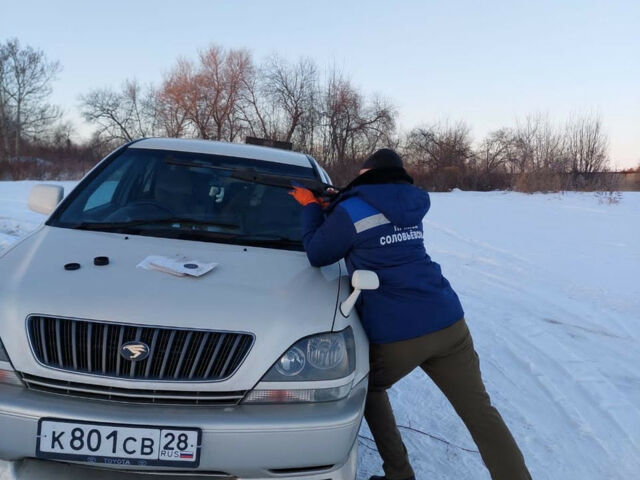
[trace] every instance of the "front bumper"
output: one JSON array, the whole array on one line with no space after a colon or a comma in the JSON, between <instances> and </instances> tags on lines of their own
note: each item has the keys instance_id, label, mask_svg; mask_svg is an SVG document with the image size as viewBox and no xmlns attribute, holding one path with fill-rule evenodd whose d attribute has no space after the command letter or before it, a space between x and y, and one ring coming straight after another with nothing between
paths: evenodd
<instances>
[{"instance_id":1,"label":"front bumper","mask_svg":"<svg viewBox=\"0 0 640 480\"><path fill-rule=\"evenodd\" d=\"M200 467L188 471L194 473L219 473L241 478L275 478L290 477L314 479L353 479L355 475L356 440L363 413L367 384L366 379L356 384L347 398L336 402L281 405L241 405L228 408L153 406L89 400L32 391L19 387L0 385L0 459L17 460L35 457L38 421L42 416L87 421L163 426L169 418L171 425L203 429ZM165 467L136 467L136 471L160 472L189 472ZM104 468L132 469L126 466L104 465Z\"/></svg>"}]
</instances>

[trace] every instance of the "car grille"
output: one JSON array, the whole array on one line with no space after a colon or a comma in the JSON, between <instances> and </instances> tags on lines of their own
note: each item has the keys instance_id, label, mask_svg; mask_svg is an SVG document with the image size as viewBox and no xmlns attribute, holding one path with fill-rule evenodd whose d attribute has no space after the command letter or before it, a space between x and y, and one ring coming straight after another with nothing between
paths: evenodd
<instances>
[{"instance_id":1,"label":"car grille","mask_svg":"<svg viewBox=\"0 0 640 480\"><path fill-rule=\"evenodd\" d=\"M21 373L21 377L29 389L43 392L94 399L137 403L167 405L192 405L215 406L232 406L238 404L245 395L246 391L220 392L181 391L132 389L58 380Z\"/></svg>"},{"instance_id":2,"label":"car grille","mask_svg":"<svg viewBox=\"0 0 640 480\"><path fill-rule=\"evenodd\" d=\"M233 375L247 355L253 343L253 336L245 333L181 329L158 327L148 327L41 316L30 316L28 320L28 331L32 348L38 361L46 366L73 372L130 379L173 381L221 381ZM120 353L121 347L128 342L144 342L148 347L148 357L140 360L127 360Z\"/></svg>"}]
</instances>

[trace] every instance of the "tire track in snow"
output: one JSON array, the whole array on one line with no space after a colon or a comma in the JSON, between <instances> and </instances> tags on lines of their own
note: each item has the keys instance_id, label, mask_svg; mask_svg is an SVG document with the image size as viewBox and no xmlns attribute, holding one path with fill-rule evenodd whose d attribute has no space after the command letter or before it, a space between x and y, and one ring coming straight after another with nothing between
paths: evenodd
<instances>
[{"instance_id":1,"label":"tire track in snow","mask_svg":"<svg viewBox=\"0 0 640 480\"><path fill-rule=\"evenodd\" d=\"M637 349L637 342L625 321L613 312L584 304L584 298L566 300L558 286L561 281L549 269L483 241L476 241L434 222L424 222L427 228L436 228L448 241L427 240L433 251L464 266L463 272L453 272L460 280L453 283L463 295L471 298L470 306L463 302L472 320L474 335L482 346L481 361L491 373L488 388L508 384L512 394L492 394L498 401L500 411L509 412L509 419L521 432L526 425L532 426L525 416L527 404L531 411L542 409L555 420L547 432L536 431L533 443L527 437L524 442L532 451L525 452L536 478L633 478L640 466L640 413L634 402L599 370L598 358L587 357L577 343L581 336L588 336L586 343L604 345L611 358L619 348ZM565 458L572 457L572 450L583 449L586 457L579 465L567 464L556 449L565 450ZM508 321L501 322L502 313L492 306L494 302L512 314ZM537 465L546 465L553 473L538 470ZM574 343L562 343L559 339L573 337ZM492 354L496 349L495 341L499 343L500 355ZM529 395L536 401L527 403L525 396ZM558 445L559 441L569 442L569 446ZM625 381L626 386L634 377L630 375ZM491 323L486 314L495 316ZM486 321L473 322L474 317ZM477 314L484 309L485 316ZM563 438L553 438L559 433Z\"/></svg>"},{"instance_id":2,"label":"tire track in snow","mask_svg":"<svg viewBox=\"0 0 640 480\"><path fill-rule=\"evenodd\" d=\"M585 379L585 367L589 367L588 363L569 354L562 360L558 360L558 352L568 353L547 331L539 335L523 336L512 336L504 342L511 351L513 364L522 361L522 351L537 352L533 361L528 362L530 373L537 382L545 395L536 395L540 408L544 407L545 415L551 415L554 409L557 413L553 425L547 425L549 433L554 432L567 437L567 433L579 432L580 438L568 437L579 442L569 442L569 449L580 448L590 452L589 458L584 458L579 466L572 467L585 470L583 476L592 475L594 471L599 471L601 475L594 478L631 478L633 472L639 469L636 429L638 425L637 410L615 388L593 369L589 369L591 377ZM616 397L622 408L636 412L626 417L627 422L622 422L594 394L593 385L599 385L606 389L606 398ZM531 339L540 339L543 335L549 337L544 339L544 343L551 349L556 349L556 353L550 354L549 350L539 348ZM566 447L560 439L548 439L557 447ZM562 428L563 420L567 424ZM594 456L597 450L601 453Z\"/></svg>"}]
</instances>

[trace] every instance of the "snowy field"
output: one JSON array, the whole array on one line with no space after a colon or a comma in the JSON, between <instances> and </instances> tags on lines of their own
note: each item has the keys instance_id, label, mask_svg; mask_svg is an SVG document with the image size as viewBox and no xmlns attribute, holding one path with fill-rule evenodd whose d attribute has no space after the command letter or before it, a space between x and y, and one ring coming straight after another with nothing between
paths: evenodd
<instances>
[{"instance_id":1,"label":"snowy field","mask_svg":"<svg viewBox=\"0 0 640 480\"><path fill-rule=\"evenodd\" d=\"M631 480L640 476L640 193L624 193L618 203L610 203L591 193L536 195L497 192L487 193L456 192L432 195L432 209L425 221L426 246L461 297L480 356L484 379L494 402L513 431L535 480ZM416 371L392 388L390 396L419 480L489 479L469 434L441 394L421 371ZM37 226L44 218L27 210L26 199L32 182L0 182L0 250ZM12 466L0 463L0 478L69 478L63 467L50 470L35 462ZM359 479L381 471L381 465L365 424L361 430ZM100 473L94 479L122 478Z\"/></svg>"}]
</instances>

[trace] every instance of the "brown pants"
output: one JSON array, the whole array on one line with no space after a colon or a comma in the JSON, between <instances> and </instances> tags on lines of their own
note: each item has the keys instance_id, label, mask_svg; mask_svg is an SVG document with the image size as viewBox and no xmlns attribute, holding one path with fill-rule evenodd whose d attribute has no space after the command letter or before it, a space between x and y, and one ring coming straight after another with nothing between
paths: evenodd
<instances>
[{"instance_id":1,"label":"brown pants","mask_svg":"<svg viewBox=\"0 0 640 480\"><path fill-rule=\"evenodd\" d=\"M531 480L522 455L511 434L497 410L492 406L481 377L478 357L474 349L472 339L465 320L462 319L446 329L409 340L383 344L370 344L370 365L369 390L366 402L365 417L384 463L385 476L391 480L405 479L414 475L392 411L386 391L393 384L419 366L425 371L446 396L469 430L491 475L493 480Z\"/></svg>"}]
</instances>

